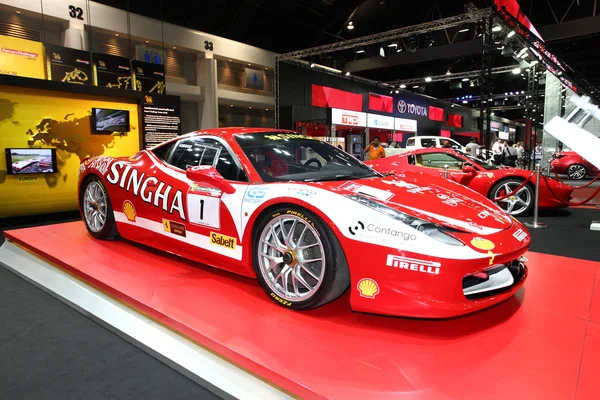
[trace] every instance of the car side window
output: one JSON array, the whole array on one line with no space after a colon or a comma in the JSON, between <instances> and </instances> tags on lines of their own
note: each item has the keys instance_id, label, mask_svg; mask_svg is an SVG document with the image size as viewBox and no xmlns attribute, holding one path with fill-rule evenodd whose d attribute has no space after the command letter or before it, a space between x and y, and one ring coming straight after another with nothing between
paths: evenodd
<instances>
[{"instance_id":1,"label":"car side window","mask_svg":"<svg viewBox=\"0 0 600 400\"><path fill-rule=\"evenodd\" d=\"M407 141L406 146L414 146L415 144L415 139L413 138L409 138Z\"/></svg>"},{"instance_id":2,"label":"car side window","mask_svg":"<svg viewBox=\"0 0 600 400\"><path fill-rule=\"evenodd\" d=\"M174 147L168 156L166 162L180 169L185 170L190 167L204 165L214 166L217 171L222 175L224 179L233 181L248 182L249 180L246 174L223 144L217 140L209 138L190 138L179 142Z\"/></svg>"},{"instance_id":3,"label":"car side window","mask_svg":"<svg viewBox=\"0 0 600 400\"><path fill-rule=\"evenodd\" d=\"M444 168L445 165L448 165L448 169L461 170L464 161L452 155L445 153L427 153L425 154L421 154L422 166L426 167L435 168Z\"/></svg>"},{"instance_id":4,"label":"car side window","mask_svg":"<svg viewBox=\"0 0 600 400\"><path fill-rule=\"evenodd\" d=\"M424 148L430 148L435 147L437 146L436 139L421 139L421 146Z\"/></svg>"}]
</instances>

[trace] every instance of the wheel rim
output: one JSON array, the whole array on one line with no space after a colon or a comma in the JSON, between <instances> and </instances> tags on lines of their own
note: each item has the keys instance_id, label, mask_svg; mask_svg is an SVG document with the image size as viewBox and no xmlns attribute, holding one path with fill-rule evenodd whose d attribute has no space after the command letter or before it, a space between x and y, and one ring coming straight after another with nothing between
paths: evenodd
<instances>
[{"instance_id":1,"label":"wheel rim","mask_svg":"<svg viewBox=\"0 0 600 400\"><path fill-rule=\"evenodd\" d=\"M580 165L572 165L571 167L570 165L568 172L568 176L573 179L581 179L585 177L586 175L586 170L584 166Z\"/></svg>"},{"instance_id":2,"label":"wheel rim","mask_svg":"<svg viewBox=\"0 0 600 400\"><path fill-rule=\"evenodd\" d=\"M107 199L104 191L98 182L92 180L86 187L84 194L83 205L83 211L86 224L92 232L100 232L106 223L107 205Z\"/></svg>"},{"instance_id":3,"label":"wheel rim","mask_svg":"<svg viewBox=\"0 0 600 400\"><path fill-rule=\"evenodd\" d=\"M261 234L258 249L258 256L260 271L267 284L276 295L288 301L302 301L311 298L321 286L323 280L326 264L324 249L319 235L312 225L300 217L289 215L281 215L273 219L266 225Z\"/></svg>"},{"instance_id":4,"label":"wheel rim","mask_svg":"<svg viewBox=\"0 0 600 400\"><path fill-rule=\"evenodd\" d=\"M515 194L497 202L499 206L511 215L518 215L526 211L529 207L532 201L532 194L530 190L526 185L518 191ZM503 185L497 188L493 196L495 198L502 197L516 190L522 184L518 182L505 182Z\"/></svg>"}]
</instances>

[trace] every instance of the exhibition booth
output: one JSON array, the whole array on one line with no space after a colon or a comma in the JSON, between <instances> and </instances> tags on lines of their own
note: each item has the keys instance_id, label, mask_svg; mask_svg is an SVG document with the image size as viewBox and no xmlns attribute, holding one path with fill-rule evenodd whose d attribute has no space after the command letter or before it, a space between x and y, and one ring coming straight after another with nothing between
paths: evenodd
<instances>
[{"instance_id":1,"label":"exhibition booth","mask_svg":"<svg viewBox=\"0 0 600 400\"><path fill-rule=\"evenodd\" d=\"M165 90L164 66L106 54L94 53L7 36L0 36L0 65L4 73L0 77L0 105L2 114L0 144L3 150L0 155L0 219L78 210L77 180L81 158L100 156L127 156L181 134L179 96L166 95Z\"/></svg>"},{"instance_id":2,"label":"exhibition booth","mask_svg":"<svg viewBox=\"0 0 600 400\"><path fill-rule=\"evenodd\" d=\"M266 399L595 399L600 388L596 373L600 364L600 266L592 248L598 237L586 236L580 239L581 253L540 251L573 243L575 227L561 226L559 233L544 235L539 223L540 187L545 184L559 217L588 203L573 203L574 187L536 171L512 171L463 156L451 169L446 160L459 160L453 149L440 149L439 168L430 174L418 169L425 162L417 156L384 168L381 164L361 162L365 148L377 137L386 148L394 144L404 147L412 136L440 136L465 144L473 138L488 146L493 139L539 141L534 129L521 122L491 116L487 105L478 110L340 73L324 73L309 60L301 62L286 54L276 65L277 129L217 128L149 149L182 134L180 97L166 94L163 65L0 36L0 67L15 72L0 75L0 219L81 209L81 220L4 230L0 250L1 265L223 398ZM600 126L600 111L565 74L546 72L546 99L548 128L543 137L545 149L560 141L578 150L600 169L599 140L588 128ZM525 192L534 216L510 214ZM494 8L474 23L482 29L503 16ZM514 25L520 39L530 31ZM578 221L578 234L591 223Z\"/></svg>"}]
</instances>

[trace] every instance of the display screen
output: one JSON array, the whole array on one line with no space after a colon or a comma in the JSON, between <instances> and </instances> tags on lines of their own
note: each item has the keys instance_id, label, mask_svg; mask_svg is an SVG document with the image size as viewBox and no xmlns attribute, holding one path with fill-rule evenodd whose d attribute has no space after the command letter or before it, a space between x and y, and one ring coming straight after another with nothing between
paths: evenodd
<instances>
[{"instance_id":1,"label":"display screen","mask_svg":"<svg viewBox=\"0 0 600 400\"><path fill-rule=\"evenodd\" d=\"M129 111L125 110L117 110L98 108L92 108L92 133L109 134L116 132L129 132L130 123L129 118Z\"/></svg>"},{"instance_id":2,"label":"display screen","mask_svg":"<svg viewBox=\"0 0 600 400\"><path fill-rule=\"evenodd\" d=\"M31 174L40 174L55 173L57 172L56 149L52 148L5 148L8 175Z\"/></svg>"}]
</instances>

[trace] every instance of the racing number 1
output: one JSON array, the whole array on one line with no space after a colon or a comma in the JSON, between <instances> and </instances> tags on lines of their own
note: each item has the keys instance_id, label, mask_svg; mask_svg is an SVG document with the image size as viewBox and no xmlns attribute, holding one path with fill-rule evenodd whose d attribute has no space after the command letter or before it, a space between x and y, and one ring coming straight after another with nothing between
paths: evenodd
<instances>
[{"instance_id":1,"label":"racing number 1","mask_svg":"<svg viewBox=\"0 0 600 400\"><path fill-rule=\"evenodd\" d=\"M204 195L190 193L187 195L188 213L188 219L191 224L201 225L213 228L220 228L220 198Z\"/></svg>"}]
</instances>

